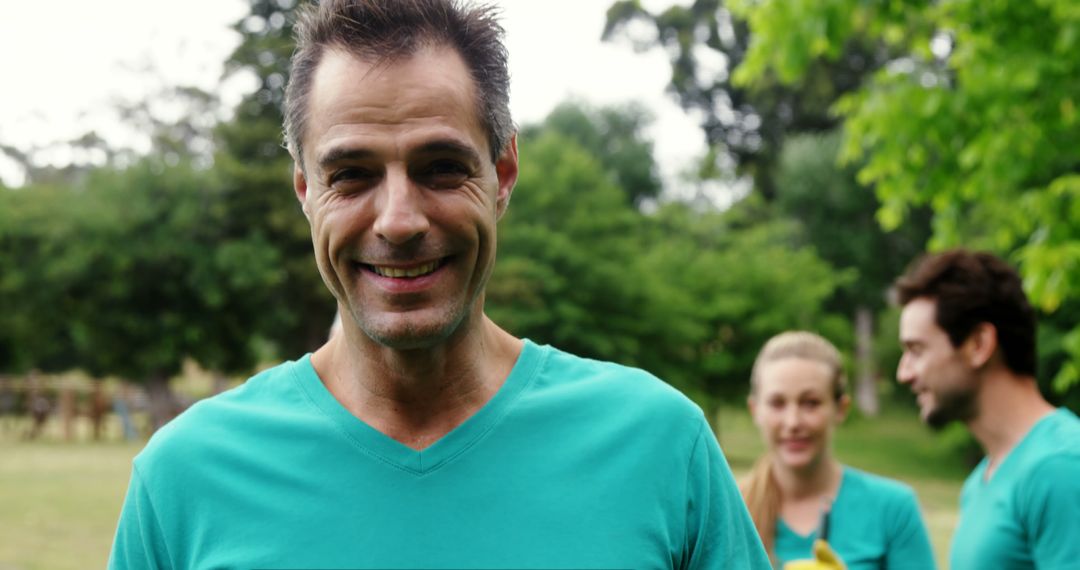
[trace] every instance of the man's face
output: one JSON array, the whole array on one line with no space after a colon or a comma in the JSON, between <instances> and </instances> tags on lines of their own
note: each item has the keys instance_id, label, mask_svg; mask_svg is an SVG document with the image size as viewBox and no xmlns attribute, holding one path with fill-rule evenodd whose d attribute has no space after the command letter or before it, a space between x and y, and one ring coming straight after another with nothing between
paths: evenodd
<instances>
[{"instance_id":1,"label":"man's face","mask_svg":"<svg viewBox=\"0 0 1080 570\"><path fill-rule=\"evenodd\" d=\"M975 400L978 384L977 372L964 358L963 347L954 347L945 331L936 324L936 301L926 298L916 298L903 308L900 320L900 340L903 347L903 353L897 372L897 380L903 384L909 384L912 391L916 394L922 420L933 428L940 428L952 421L969 421L977 415Z\"/></svg>"},{"instance_id":2,"label":"man's face","mask_svg":"<svg viewBox=\"0 0 1080 570\"><path fill-rule=\"evenodd\" d=\"M483 291L495 258L496 222L505 210L517 175L516 141L511 142L495 164L491 162L487 136L476 114L476 88L464 63L453 48L427 48L411 56L380 65L331 48L325 53L313 79L308 124L303 143L306 177L297 167L293 185L311 225L317 264L324 281L361 330L378 344L399 349L430 347L481 321Z\"/></svg>"}]
</instances>

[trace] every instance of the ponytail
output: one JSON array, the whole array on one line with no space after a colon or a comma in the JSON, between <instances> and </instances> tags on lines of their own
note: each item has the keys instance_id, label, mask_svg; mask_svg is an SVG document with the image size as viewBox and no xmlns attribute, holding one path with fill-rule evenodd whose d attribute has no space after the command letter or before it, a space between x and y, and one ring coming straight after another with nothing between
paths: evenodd
<instances>
[{"instance_id":1,"label":"ponytail","mask_svg":"<svg viewBox=\"0 0 1080 570\"><path fill-rule=\"evenodd\" d=\"M772 470L772 458L770 454L765 454L756 461L752 469L739 485L742 494L756 529L771 560L773 560L777 525L780 516L781 498L781 491Z\"/></svg>"}]
</instances>

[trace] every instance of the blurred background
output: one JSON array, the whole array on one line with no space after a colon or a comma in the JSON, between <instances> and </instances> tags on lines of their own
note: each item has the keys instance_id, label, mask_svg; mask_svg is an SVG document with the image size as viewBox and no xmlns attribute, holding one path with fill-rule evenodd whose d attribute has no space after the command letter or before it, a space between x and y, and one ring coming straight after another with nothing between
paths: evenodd
<instances>
[{"instance_id":1,"label":"blurred background","mask_svg":"<svg viewBox=\"0 0 1080 570\"><path fill-rule=\"evenodd\" d=\"M890 282L921 252L959 245L995 251L1018 266L1040 314L1039 383L1053 403L1080 410L1080 101L1080 14L1073 0L912 2L502 0L513 77L512 108L520 126L521 176L510 211L500 225L499 261L488 288L487 312L512 333L576 353L643 367L685 392L708 412L734 470L744 472L763 447L744 409L751 363L760 345L776 332L797 327L821 332L844 351L858 411L838 433L837 454L845 463L901 479L918 490L939 560L945 561L961 481L981 452L962 428L933 433L919 425L910 394L895 385L897 313L886 298ZM104 566L133 458L152 432L196 400L235 386L257 370L311 351L324 341L335 310L312 261L309 231L290 187L291 162L282 146L280 108L291 49L294 0L105 0L93 3L65 1L11 5L0 22L0 67L6 80L0 114L0 570L72 569Z\"/></svg>"}]
</instances>

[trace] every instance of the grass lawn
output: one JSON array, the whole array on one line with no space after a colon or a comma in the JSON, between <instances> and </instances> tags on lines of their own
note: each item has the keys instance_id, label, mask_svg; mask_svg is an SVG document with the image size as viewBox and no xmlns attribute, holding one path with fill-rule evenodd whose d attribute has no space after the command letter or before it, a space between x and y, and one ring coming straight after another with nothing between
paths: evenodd
<instances>
[{"instance_id":1,"label":"grass lawn","mask_svg":"<svg viewBox=\"0 0 1080 570\"><path fill-rule=\"evenodd\" d=\"M79 570L104 567L129 476L130 462L143 442L120 442L118 425L109 425L107 442L88 442L86 426L78 426L76 442L63 442L55 422L42 440L30 443L19 438L26 425L0 424L0 570ZM945 567L947 548L956 520L956 504L961 482L967 470L953 448L920 425L912 413L894 412L875 419L852 418L838 431L836 447L841 460L852 466L905 481L918 492L941 569ZM721 444L737 475L746 471L763 448L745 409L724 409L719 418Z\"/></svg>"},{"instance_id":2,"label":"grass lawn","mask_svg":"<svg viewBox=\"0 0 1080 570\"><path fill-rule=\"evenodd\" d=\"M81 441L66 443L50 438L44 441L23 442L8 430L0 434L0 570L79 570L105 567L117 519L128 481L131 460L142 446L142 442L126 443L115 441L95 443Z\"/></svg>"}]
</instances>

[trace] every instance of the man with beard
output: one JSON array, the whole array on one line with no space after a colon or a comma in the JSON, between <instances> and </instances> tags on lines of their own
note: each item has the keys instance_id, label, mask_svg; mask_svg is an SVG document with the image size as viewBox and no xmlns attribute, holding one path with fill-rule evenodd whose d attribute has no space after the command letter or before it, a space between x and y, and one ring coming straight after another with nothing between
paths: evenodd
<instances>
[{"instance_id":1,"label":"man with beard","mask_svg":"<svg viewBox=\"0 0 1080 570\"><path fill-rule=\"evenodd\" d=\"M700 407L644 371L575 356L513 335L485 316L483 294L496 257L496 225L508 207L519 169L515 128L509 116L509 75L502 31L491 8L450 0L323 0L302 9L286 95L285 132L294 162L293 189L311 228L316 264L338 307L342 328L315 352L262 372L237 389L203 401L159 432L136 459L110 568L511 568L766 569L769 564L720 450Z\"/></svg>"},{"instance_id":2,"label":"man with beard","mask_svg":"<svg viewBox=\"0 0 1080 570\"><path fill-rule=\"evenodd\" d=\"M897 373L898 381L911 387L917 398L922 420L936 429L956 420L964 423L988 454L965 481L960 500L960 519L953 538L949 566L955 570L981 569L1080 568L1080 418L1065 408L1055 410L1040 393L1036 381L1036 317L1023 291L1021 279L1011 266L991 254L958 249L923 258L895 283L895 292L902 307L899 336L904 350Z\"/></svg>"}]
</instances>

